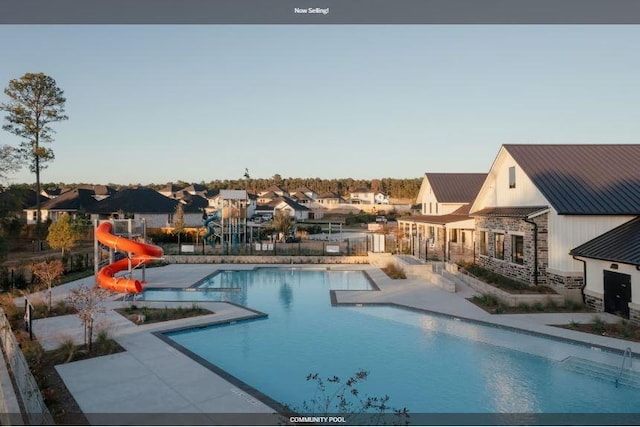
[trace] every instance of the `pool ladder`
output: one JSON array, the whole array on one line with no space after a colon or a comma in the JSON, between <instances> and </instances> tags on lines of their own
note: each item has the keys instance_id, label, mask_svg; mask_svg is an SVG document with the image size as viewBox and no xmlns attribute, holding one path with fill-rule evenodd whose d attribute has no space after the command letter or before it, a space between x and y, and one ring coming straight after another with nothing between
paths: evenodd
<instances>
[{"instance_id":1,"label":"pool ladder","mask_svg":"<svg viewBox=\"0 0 640 427\"><path fill-rule=\"evenodd\" d=\"M627 347L624 352L622 361L619 372L615 380L615 384L616 388L617 388L619 384L619 380L621 379L624 369L625 363L628 355L629 359L629 370L631 370L632 366L633 355L632 351L630 347Z\"/></svg>"}]
</instances>

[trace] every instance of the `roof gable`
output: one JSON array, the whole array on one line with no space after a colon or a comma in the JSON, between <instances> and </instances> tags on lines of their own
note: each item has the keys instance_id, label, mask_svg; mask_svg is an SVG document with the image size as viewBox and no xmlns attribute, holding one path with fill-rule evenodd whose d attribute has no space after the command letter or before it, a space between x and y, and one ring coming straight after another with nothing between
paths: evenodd
<instances>
[{"instance_id":1,"label":"roof gable","mask_svg":"<svg viewBox=\"0 0 640 427\"><path fill-rule=\"evenodd\" d=\"M41 204L41 210L57 210L66 211L89 210L96 202L93 196L95 194L93 190L78 188L61 193L58 197L49 200Z\"/></svg>"},{"instance_id":2,"label":"roof gable","mask_svg":"<svg viewBox=\"0 0 640 427\"><path fill-rule=\"evenodd\" d=\"M559 214L590 215L611 215L640 214L640 145L508 145L503 146Z\"/></svg>"}]
</instances>

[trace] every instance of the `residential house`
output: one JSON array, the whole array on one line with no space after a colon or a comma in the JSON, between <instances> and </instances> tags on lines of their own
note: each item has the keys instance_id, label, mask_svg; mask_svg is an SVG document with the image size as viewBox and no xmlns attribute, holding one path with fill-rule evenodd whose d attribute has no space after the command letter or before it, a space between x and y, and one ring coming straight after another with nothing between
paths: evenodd
<instances>
[{"instance_id":1,"label":"residential house","mask_svg":"<svg viewBox=\"0 0 640 427\"><path fill-rule=\"evenodd\" d=\"M187 193L193 195L197 195L206 198L207 193L207 189L204 185L200 184L193 184L180 190L179 191L183 193Z\"/></svg>"},{"instance_id":2,"label":"residential house","mask_svg":"<svg viewBox=\"0 0 640 427\"><path fill-rule=\"evenodd\" d=\"M343 203L345 203L341 196L333 192L326 192L321 194L316 198L316 202L321 205L327 206L336 205Z\"/></svg>"},{"instance_id":3,"label":"residential house","mask_svg":"<svg viewBox=\"0 0 640 427\"><path fill-rule=\"evenodd\" d=\"M172 183L170 183L158 191L161 195L171 198L175 198L178 192L182 189L176 185Z\"/></svg>"},{"instance_id":4,"label":"residential house","mask_svg":"<svg viewBox=\"0 0 640 427\"><path fill-rule=\"evenodd\" d=\"M349 200L351 204L375 204L375 193L369 189L364 187L360 187L350 193L350 200Z\"/></svg>"},{"instance_id":5,"label":"residential house","mask_svg":"<svg viewBox=\"0 0 640 427\"><path fill-rule=\"evenodd\" d=\"M56 197L48 200L41 204L40 208L41 212L41 221L44 222L48 220L55 222L64 212L74 217L80 213L87 212L96 202L94 190L83 188L77 188L62 193ZM37 221L37 208L34 206L25 209L28 224L35 224Z\"/></svg>"},{"instance_id":6,"label":"residential house","mask_svg":"<svg viewBox=\"0 0 640 427\"><path fill-rule=\"evenodd\" d=\"M409 247L411 252L421 257L432 257L449 260L473 260L474 248L473 232L475 225L473 218L469 216L469 210L487 175L480 173L425 173L417 199L422 208L421 214L398 219L398 226L405 237L409 239Z\"/></svg>"},{"instance_id":7,"label":"residential house","mask_svg":"<svg viewBox=\"0 0 640 427\"><path fill-rule=\"evenodd\" d=\"M296 189L292 192L292 198L294 194L300 193L310 200L313 201L317 198L318 194L314 191L305 186L303 186Z\"/></svg>"},{"instance_id":8,"label":"residential house","mask_svg":"<svg viewBox=\"0 0 640 427\"><path fill-rule=\"evenodd\" d=\"M279 186L277 185L273 185L259 193L259 196L263 196L267 193L273 192L274 193L278 196L284 197L288 197L290 196L288 192Z\"/></svg>"},{"instance_id":9,"label":"residential house","mask_svg":"<svg viewBox=\"0 0 640 427\"><path fill-rule=\"evenodd\" d=\"M628 318L635 324L640 324L640 216L629 221L571 250L570 254L576 259L583 262L583 273L585 280L584 296L587 305L599 311L610 312Z\"/></svg>"},{"instance_id":10,"label":"residential house","mask_svg":"<svg viewBox=\"0 0 640 427\"><path fill-rule=\"evenodd\" d=\"M58 187L54 187L56 188L42 188L40 192L40 194L48 199L52 199L57 197L62 193L69 190L70 189L63 190Z\"/></svg>"},{"instance_id":11,"label":"residential house","mask_svg":"<svg viewBox=\"0 0 640 427\"><path fill-rule=\"evenodd\" d=\"M0 192L0 216L6 218L10 217L19 218L25 221L27 220L27 212L25 209L35 206L37 202L36 199L37 192L31 189L12 186ZM49 200L47 197L40 195L41 204Z\"/></svg>"},{"instance_id":12,"label":"residential house","mask_svg":"<svg viewBox=\"0 0 640 427\"><path fill-rule=\"evenodd\" d=\"M476 263L500 274L532 284L546 284L566 295L577 299L582 297L581 289L585 286L584 264L569 253L574 249L635 218L640 212L640 145L502 145L481 189L470 210L476 221L475 239L478 244ZM596 283L590 290L591 305L602 305L603 296Z\"/></svg>"},{"instance_id":13,"label":"residential house","mask_svg":"<svg viewBox=\"0 0 640 427\"><path fill-rule=\"evenodd\" d=\"M291 217L296 220L305 220L309 218L310 209L298 203L292 199L288 197L281 197L268 204L271 206L273 206L276 212L279 211L283 212L287 214Z\"/></svg>"},{"instance_id":14,"label":"residential house","mask_svg":"<svg viewBox=\"0 0 640 427\"><path fill-rule=\"evenodd\" d=\"M381 204L385 205L389 204L389 196L384 193L380 192L375 192L374 195L374 204Z\"/></svg>"},{"instance_id":15,"label":"residential house","mask_svg":"<svg viewBox=\"0 0 640 427\"><path fill-rule=\"evenodd\" d=\"M92 219L125 219L129 218L146 221L146 228L154 228L171 227L176 209L180 201L164 196L158 192L151 189L143 188L129 188L121 190L111 197L95 203L88 211L92 214ZM196 204L184 203L184 222L187 227L196 227L202 225L202 211Z\"/></svg>"},{"instance_id":16,"label":"residential house","mask_svg":"<svg viewBox=\"0 0 640 427\"><path fill-rule=\"evenodd\" d=\"M283 196L273 191L267 191L269 192L264 192L260 193L257 198L257 202L260 204L267 204L276 199Z\"/></svg>"}]
</instances>

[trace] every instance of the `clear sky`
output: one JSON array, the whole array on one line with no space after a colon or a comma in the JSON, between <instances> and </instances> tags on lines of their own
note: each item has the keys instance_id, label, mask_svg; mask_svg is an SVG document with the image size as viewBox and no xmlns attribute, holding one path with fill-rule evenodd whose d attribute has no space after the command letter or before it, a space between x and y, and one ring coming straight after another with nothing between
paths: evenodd
<instances>
[{"instance_id":1,"label":"clear sky","mask_svg":"<svg viewBox=\"0 0 640 427\"><path fill-rule=\"evenodd\" d=\"M54 161L42 174L42 182L162 183L179 179L192 182L241 178L246 167L253 178L274 176L337 178L420 177L425 172L487 172L502 143L640 143L640 26L479 26L414 25L274 26L261 25L211 26L0 26L2 45L0 85L27 72L43 72L54 78L66 94L68 121L55 124ZM11 182L35 182L35 178L25 167ZM18 139L0 130L0 144L17 144Z\"/></svg>"}]
</instances>

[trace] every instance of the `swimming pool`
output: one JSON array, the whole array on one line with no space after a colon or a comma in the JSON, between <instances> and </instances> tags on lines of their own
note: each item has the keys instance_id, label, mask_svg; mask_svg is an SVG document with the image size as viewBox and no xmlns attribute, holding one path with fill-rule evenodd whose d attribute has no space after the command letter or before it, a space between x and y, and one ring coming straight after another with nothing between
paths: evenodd
<instances>
[{"instance_id":1,"label":"swimming pool","mask_svg":"<svg viewBox=\"0 0 640 427\"><path fill-rule=\"evenodd\" d=\"M267 319L166 333L168 338L278 402L298 408L314 394L315 386L305 380L308 374L317 372L323 377L337 376L344 379L361 369L370 371L369 378L359 388L361 393L373 396L389 395L391 407L406 407L413 413L636 413L640 405L640 390L629 387L615 387L613 383L568 370L562 360L569 356L589 358L593 351L589 348L444 317L384 306L342 307L330 306L329 289L371 290L370 281L360 272L348 272L265 268L252 271L223 272L199 283L195 293L210 289L225 297L221 300L239 301L253 309L268 313Z\"/></svg>"}]
</instances>

